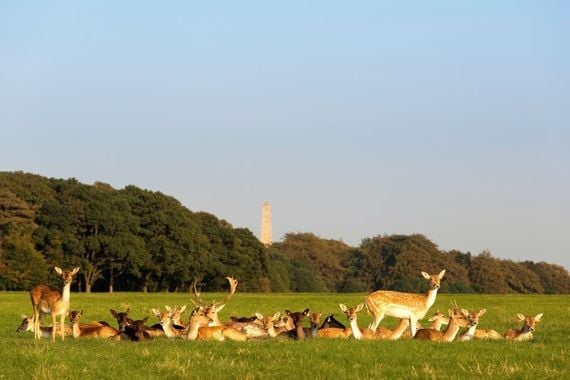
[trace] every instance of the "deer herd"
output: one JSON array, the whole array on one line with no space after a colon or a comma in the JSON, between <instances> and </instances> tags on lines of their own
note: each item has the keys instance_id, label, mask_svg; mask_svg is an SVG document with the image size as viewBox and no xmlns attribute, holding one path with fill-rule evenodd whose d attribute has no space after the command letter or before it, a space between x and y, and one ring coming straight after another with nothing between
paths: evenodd
<instances>
[{"instance_id":1,"label":"deer herd","mask_svg":"<svg viewBox=\"0 0 570 380\"><path fill-rule=\"evenodd\" d=\"M79 272L79 266L67 272L56 266L55 271L63 280L63 289L61 293L44 285L38 285L29 290L33 309L33 316L25 316L16 332L33 331L36 339L51 338L54 342L58 333L63 341L66 336L98 338L122 341L144 341L160 336L172 339L178 338L189 340L245 341L258 338L277 339L347 339L351 337L357 340L393 340L409 338L445 342L484 339L504 339L516 341L525 341L533 339L533 332L543 313L534 316L516 315L523 324L521 329L510 329L503 334L491 329L476 329L480 318L486 313L486 309L471 312L456 305L445 314L438 311L428 320L432 324L426 329L419 324L434 303L445 271L432 275L422 271L422 275L429 283L428 294L418 294L381 290L369 294L363 302L352 308L340 303L340 309L347 319L350 326L346 326L331 314L321 321L322 313L311 313L308 308L299 312L284 311L282 316L280 312L264 316L258 313L250 317L230 317L229 321L223 322L218 315L235 293L239 282L234 277L227 277L231 290L224 301L208 303L203 300L195 282L192 301L195 306L185 324L181 318L187 306L166 306L164 310L152 309L159 322L148 327L148 316L140 320L129 319L129 309L121 312L111 309L110 313L117 322L117 329L105 321L79 322L84 310L70 310L70 289L74 276ZM359 328L358 315L365 308L373 318L368 328ZM394 329L378 326L386 315L401 320ZM48 327L40 325L42 318L50 313L52 325ZM304 318L309 318L310 327L303 327ZM65 317L69 317L70 325L65 324Z\"/></svg>"}]
</instances>

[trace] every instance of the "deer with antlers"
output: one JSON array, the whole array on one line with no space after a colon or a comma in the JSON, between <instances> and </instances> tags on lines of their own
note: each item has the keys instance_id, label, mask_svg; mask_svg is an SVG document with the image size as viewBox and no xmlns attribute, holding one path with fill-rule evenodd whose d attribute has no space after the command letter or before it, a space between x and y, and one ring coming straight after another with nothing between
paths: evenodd
<instances>
[{"instance_id":1,"label":"deer with antlers","mask_svg":"<svg viewBox=\"0 0 570 380\"><path fill-rule=\"evenodd\" d=\"M469 319L469 312L464 309L456 309L452 310L449 310L449 323L445 331L440 331L432 329L419 329L414 336L414 339L428 340L433 341L450 342L454 340L461 327L469 327L472 322Z\"/></svg>"},{"instance_id":2,"label":"deer with antlers","mask_svg":"<svg viewBox=\"0 0 570 380\"><path fill-rule=\"evenodd\" d=\"M424 278L429 281L429 289L426 295L382 290L377 291L372 293L366 297L365 302L367 309L373 316L373 321L368 327L375 332L379 324L384 317L386 315L402 319L409 319L411 336L414 336L417 328L417 321L423 318L435 301L438 290L441 282L446 270L442 270L439 274L431 275L425 272L421 273Z\"/></svg>"},{"instance_id":3,"label":"deer with antlers","mask_svg":"<svg viewBox=\"0 0 570 380\"><path fill-rule=\"evenodd\" d=\"M63 342L65 335L65 318L70 306L70 288L74 277L81 268L77 267L70 271L63 271L60 267L55 267L55 271L63 280L64 284L62 293L56 290L51 289L45 285L38 285L33 287L30 291L30 296L34 313L33 318L35 338L41 339L40 321L44 315L51 314L52 318L52 326L54 327L52 331L52 341L55 342L56 331L60 331ZM60 330L55 329L57 316L60 316Z\"/></svg>"}]
</instances>

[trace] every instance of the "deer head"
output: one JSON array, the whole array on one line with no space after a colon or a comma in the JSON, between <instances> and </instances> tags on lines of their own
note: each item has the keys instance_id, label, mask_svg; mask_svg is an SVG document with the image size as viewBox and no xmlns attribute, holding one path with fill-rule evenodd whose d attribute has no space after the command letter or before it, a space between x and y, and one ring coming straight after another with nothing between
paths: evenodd
<instances>
[{"instance_id":1,"label":"deer head","mask_svg":"<svg viewBox=\"0 0 570 380\"><path fill-rule=\"evenodd\" d=\"M523 330L524 329L525 329L531 332L534 332L536 325L540 322L543 315L543 313L538 314L535 316L525 316L521 313L517 314L518 319L524 322Z\"/></svg>"},{"instance_id":2,"label":"deer head","mask_svg":"<svg viewBox=\"0 0 570 380\"><path fill-rule=\"evenodd\" d=\"M54 267L55 271L63 280L65 285L71 284L75 275L77 274L80 269L80 267L75 267L73 270L69 271L64 271L59 267Z\"/></svg>"},{"instance_id":3,"label":"deer head","mask_svg":"<svg viewBox=\"0 0 570 380\"><path fill-rule=\"evenodd\" d=\"M421 272L422 276L427 280L429 281L429 286L430 290L440 289L439 288L441 283L441 279L442 279L446 271L445 269L440 272L440 273L435 275L431 275L425 272Z\"/></svg>"},{"instance_id":4,"label":"deer head","mask_svg":"<svg viewBox=\"0 0 570 380\"><path fill-rule=\"evenodd\" d=\"M364 304L362 303L355 308L348 308L343 304L339 304L339 306L341 310L347 317L349 321L349 322L356 321L357 319L357 314L364 308Z\"/></svg>"}]
</instances>

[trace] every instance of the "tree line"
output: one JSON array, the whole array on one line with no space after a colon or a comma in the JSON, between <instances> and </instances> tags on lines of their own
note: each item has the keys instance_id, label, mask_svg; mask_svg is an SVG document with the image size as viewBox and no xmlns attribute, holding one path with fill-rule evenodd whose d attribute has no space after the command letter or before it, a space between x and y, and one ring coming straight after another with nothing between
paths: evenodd
<instances>
[{"instance_id":1,"label":"tree line","mask_svg":"<svg viewBox=\"0 0 570 380\"><path fill-rule=\"evenodd\" d=\"M232 275L240 279L240 290L255 292L363 292L382 288L407 291L423 291L425 285L419 273L425 271L436 273L445 267L447 271L441 292L524 293L570 293L570 275L562 266L540 262L517 262L495 258L488 251L475 255L458 251L442 251L424 235L382 235L363 239L359 247L351 247L341 241L320 238L310 233L289 233L280 241L265 248L249 229L234 228L230 223L206 212L192 212L171 196L130 185L120 190L103 183L83 184L75 179L57 179L19 172L0 172L0 290L26 290L39 283L59 287L58 279L53 275L53 266L81 266L79 280L74 285L78 291L188 291L197 279L207 292L225 289L224 276Z\"/></svg>"}]
</instances>

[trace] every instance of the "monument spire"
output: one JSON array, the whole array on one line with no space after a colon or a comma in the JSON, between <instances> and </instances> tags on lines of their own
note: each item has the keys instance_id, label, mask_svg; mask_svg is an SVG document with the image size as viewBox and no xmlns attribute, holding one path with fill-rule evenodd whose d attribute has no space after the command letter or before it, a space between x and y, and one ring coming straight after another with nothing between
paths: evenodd
<instances>
[{"instance_id":1,"label":"monument spire","mask_svg":"<svg viewBox=\"0 0 570 380\"><path fill-rule=\"evenodd\" d=\"M271 206L269 202L265 201L262 207L261 229L260 240L266 247L272 244L272 233L271 210Z\"/></svg>"}]
</instances>

